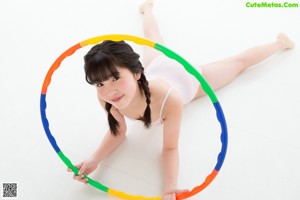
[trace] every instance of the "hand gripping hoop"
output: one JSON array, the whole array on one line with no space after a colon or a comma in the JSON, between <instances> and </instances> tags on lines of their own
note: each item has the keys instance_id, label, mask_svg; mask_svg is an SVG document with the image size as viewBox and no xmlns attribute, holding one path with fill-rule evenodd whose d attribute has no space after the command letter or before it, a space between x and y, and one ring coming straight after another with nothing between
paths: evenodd
<instances>
[{"instance_id":1,"label":"hand gripping hoop","mask_svg":"<svg viewBox=\"0 0 300 200\"><path fill-rule=\"evenodd\" d=\"M215 108L216 112L217 118L221 126L221 139L222 145L221 150L218 156L217 163L213 170L206 178L203 183L195 187L190 191L176 196L177 200L188 198L200 192L212 182L220 170L223 164L226 155L227 149L228 136L226 122L221 106L215 94L207 82L197 70L183 58L171 50L159 44L143 38L129 35L119 34L113 34L109 35L104 35L91 38L83 41L73 46L60 55L52 65L45 78L42 88L40 102L40 107L41 117L44 129L50 143L58 155L67 166L69 168L77 175L79 171L63 153L58 146L55 139L51 133L48 120L46 114L46 106L47 108L46 99L47 89L51 81L51 78L55 70L60 66L62 61L68 56L70 56L79 49L85 46L99 43L105 40L114 40L112 41L128 40L136 43L137 44L149 46L163 53L167 56L182 64L185 69L191 74L196 77L205 92L210 98ZM109 188L94 180L85 175L84 176L89 179L87 183L103 191L120 198L139 200L159 200L163 197L147 197L131 195L126 193Z\"/></svg>"}]
</instances>

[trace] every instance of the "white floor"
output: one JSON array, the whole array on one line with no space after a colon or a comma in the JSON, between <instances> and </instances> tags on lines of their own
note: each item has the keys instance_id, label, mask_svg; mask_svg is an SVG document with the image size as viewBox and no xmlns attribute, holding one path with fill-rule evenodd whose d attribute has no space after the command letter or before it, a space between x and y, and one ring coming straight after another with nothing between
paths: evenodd
<instances>
[{"instance_id":1,"label":"white floor","mask_svg":"<svg viewBox=\"0 0 300 200\"><path fill-rule=\"evenodd\" d=\"M18 199L73 199L117 199L92 187L80 184L72 180L72 174L66 172L66 167L53 150L44 133L40 117L39 104L42 83L49 68L56 58L69 47L87 38L110 33L122 33L142 36L142 19L137 9L142 0L84 0L72 1L2 0L0 4L0 48L1 52L0 67L0 149L0 182L18 182ZM300 200L300 105L300 76L299 46L293 50L284 52L242 74L232 84L216 92L227 118L229 137L228 153L221 171L211 185L192 199L197 199L292 200ZM202 64L227 57L255 45L272 42L279 32L285 32L300 45L300 8L246 8L246 1L202 1L156 0L155 12L167 46L191 62ZM65 60L53 76L47 95L48 106L47 111L51 130L63 152L76 164L91 154L100 141L107 127L105 116L97 103L94 88L85 83L82 57L90 47L85 47ZM146 132L140 123L130 123L128 138L96 171L91 177L112 188L125 191L129 193L150 196L160 195L161 189L160 151L161 143L161 129L156 127ZM191 188L201 183L208 173L213 169L220 146L219 136L220 132L213 107L208 98L204 97L186 106L183 121L180 146L181 164L179 183L181 188ZM142 50L141 46L133 46L140 54Z\"/></svg>"}]
</instances>

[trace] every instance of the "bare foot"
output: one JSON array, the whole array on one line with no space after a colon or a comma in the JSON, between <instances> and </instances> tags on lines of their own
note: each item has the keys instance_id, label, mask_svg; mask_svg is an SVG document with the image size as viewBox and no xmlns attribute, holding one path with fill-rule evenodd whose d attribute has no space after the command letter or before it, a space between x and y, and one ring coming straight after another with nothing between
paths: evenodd
<instances>
[{"instance_id":1,"label":"bare foot","mask_svg":"<svg viewBox=\"0 0 300 200\"><path fill-rule=\"evenodd\" d=\"M295 45L293 41L289 39L289 38L286 34L282 33L279 33L277 37L277 39L282 45L285 51L285 49L293 49Z\"/></svg>"},{"instance_id":2,"label":"bare foot","mask_svg":"<svg viewBox=\"0 0 300 200\"><path fill-rule=\"evenodd\" d=\"M144 14L145 10L145 9L150 7L151 9L153 6L153 0L148 0L146 1L142 4L140 5L139 10L141 14Z\"/></svg>"}]
</instances>

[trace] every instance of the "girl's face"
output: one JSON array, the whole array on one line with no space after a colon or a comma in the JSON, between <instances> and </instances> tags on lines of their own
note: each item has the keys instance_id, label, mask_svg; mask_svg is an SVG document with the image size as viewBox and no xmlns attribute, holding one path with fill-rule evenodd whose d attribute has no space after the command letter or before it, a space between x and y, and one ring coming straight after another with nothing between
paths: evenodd
<instances>
[{"instance_id":1,"label":"girl's face","mask_svg":"<svg viewBox=\"0 0 300 200\"><path fill-rule=\"evenodd\" d=\"M132 101L135 96L139 86L137 80L139 80L140 76L140 74L134 74L126 68L117 67L117 69L119 73L119 77L115 77L111 76L108 80L101 82L97 83L96 86L97 92L99 97L103 100L111 104L118 109L125 109Z\"/></svg>"}]
</instances>

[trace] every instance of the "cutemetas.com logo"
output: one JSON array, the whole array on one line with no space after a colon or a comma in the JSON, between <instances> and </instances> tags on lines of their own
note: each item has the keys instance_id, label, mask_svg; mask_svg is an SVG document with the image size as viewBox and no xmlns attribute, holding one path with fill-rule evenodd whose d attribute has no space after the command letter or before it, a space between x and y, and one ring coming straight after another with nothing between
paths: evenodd
<instances>
[{"instance_id":1,"label":"cutemetas.com logo","mask_svg":"<svg viewBox=\"0 0 300 200\"><path fill-rule=\"evenodd\" d=\"M298 8L298 3L282 2L284 3L272 2L246 2L246 7L249 8Z\"/></svg>"}]
</instances>

